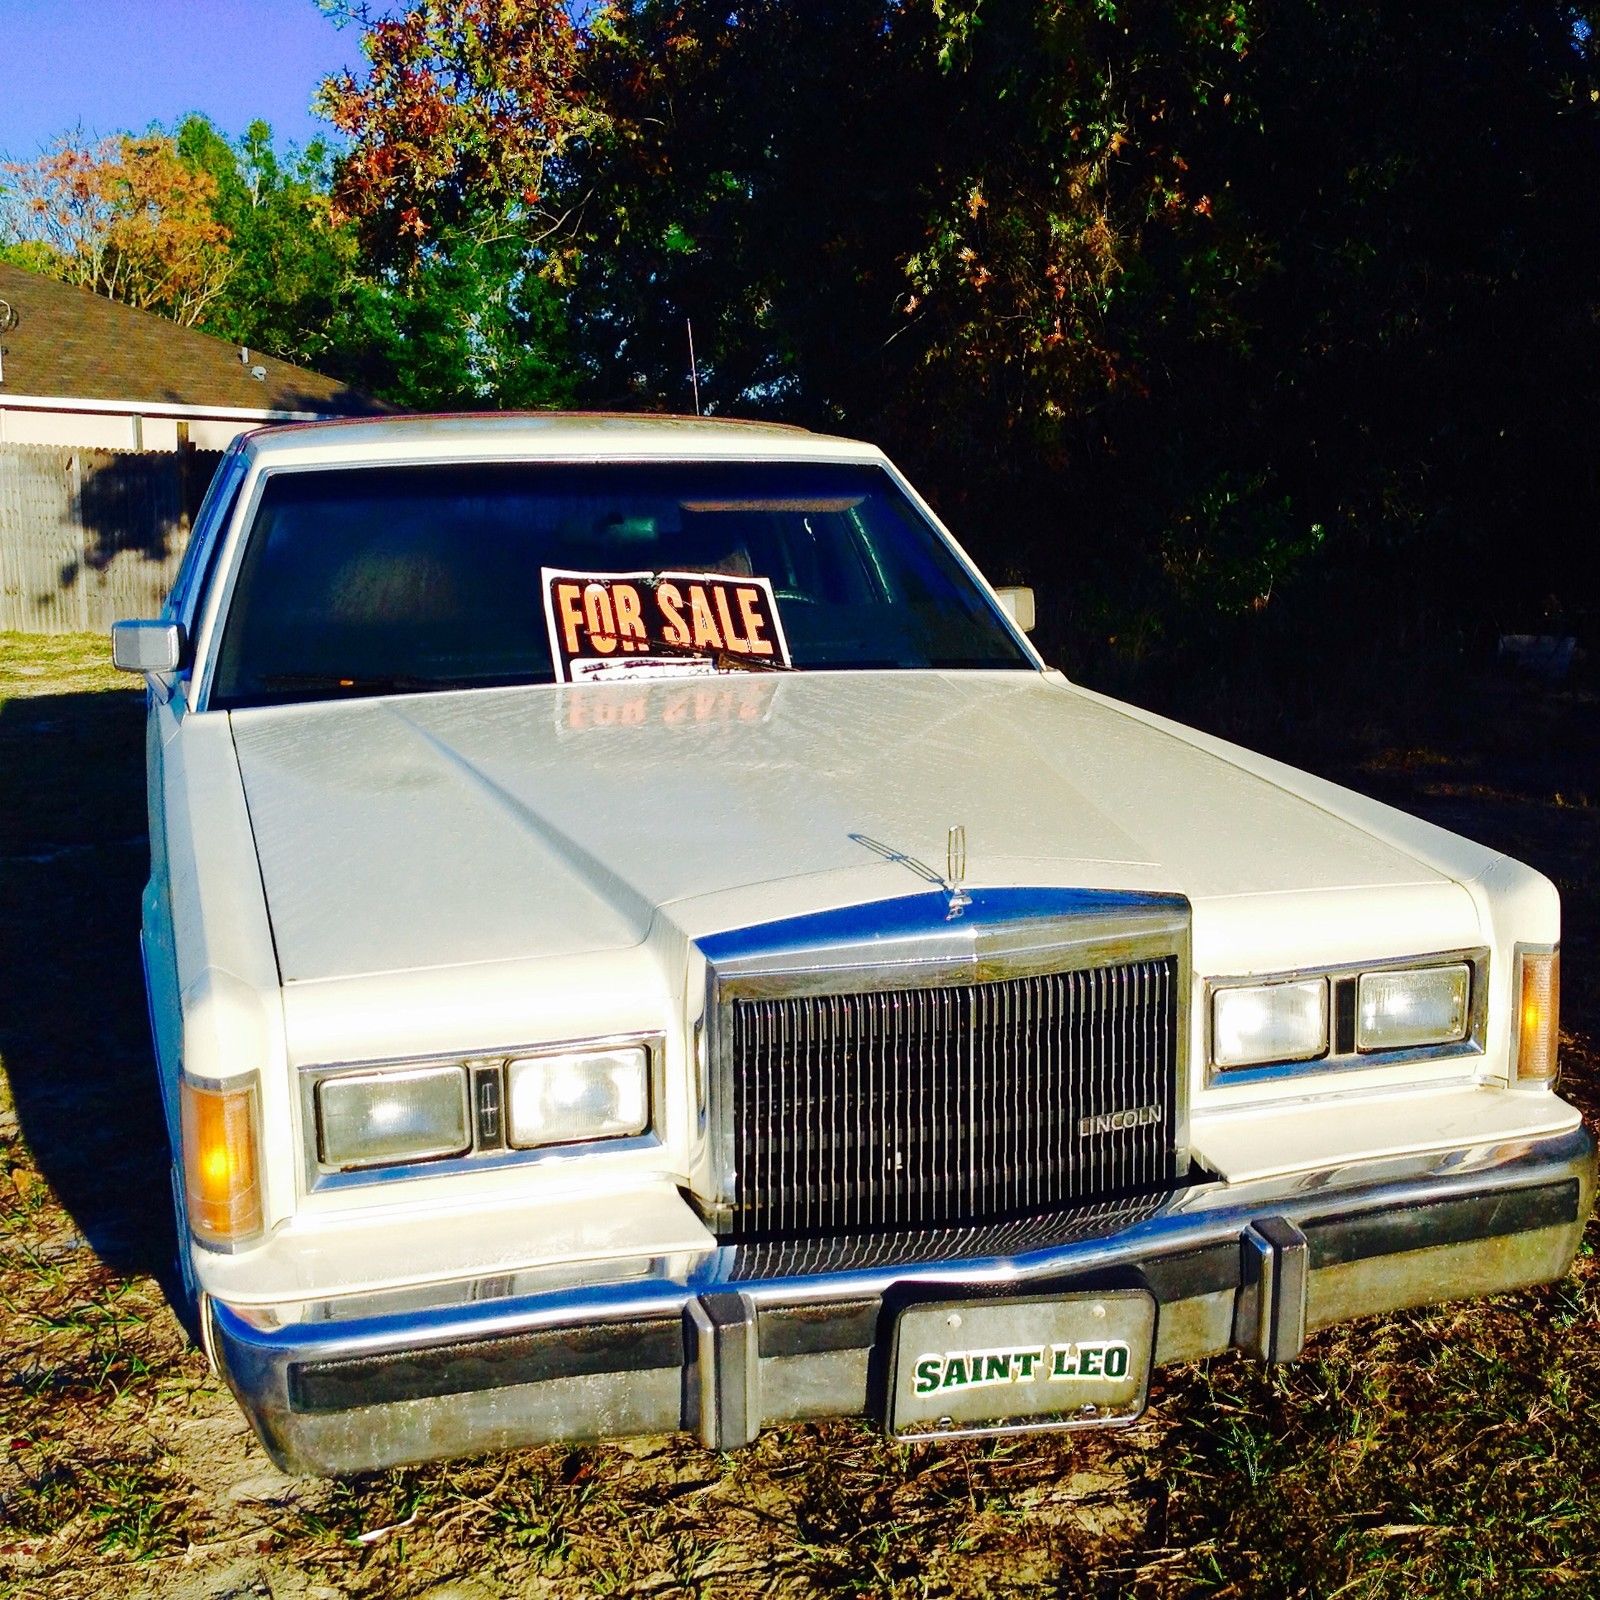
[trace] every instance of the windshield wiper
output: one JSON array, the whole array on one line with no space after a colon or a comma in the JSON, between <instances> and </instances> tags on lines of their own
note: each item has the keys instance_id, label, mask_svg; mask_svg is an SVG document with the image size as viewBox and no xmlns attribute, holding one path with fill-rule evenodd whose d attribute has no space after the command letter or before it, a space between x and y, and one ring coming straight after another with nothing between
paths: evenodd
<instances>
[{"instance_id":1,"label":"windshield wiper","mask_svg":"<svg viewBox=\"0 0 1600 1600\"><path fill-rule=\"evenodd\" d=\"M260 682L264 691L299 690L328 694L373 695L496 686L504 683L528 681L521 677L434 677L412 674L349 674L327 671L323 672L285 672L264 675ZM709 660L715 671L794 671L793 667L775 658L730 648L710 649L669 640L662 636L636 632L614 636L620 641L643 642L652 653L697 660ZM621 655L613 658L618 665L640 658Z\"/></svg>"},{"instance_id":2,"label":"windshield wiper","mask_svg":"<svg viewBox=\"0 0 1600 1600\"><path fill-rule=\"evenodd\" d=\"M360 694L460 689L481 686L492 681L482 678L444 677L398 674L368 675L327 672L270 673L261 679L262 687L269 689L345 690Z\"/></svg>"}]
</instances>

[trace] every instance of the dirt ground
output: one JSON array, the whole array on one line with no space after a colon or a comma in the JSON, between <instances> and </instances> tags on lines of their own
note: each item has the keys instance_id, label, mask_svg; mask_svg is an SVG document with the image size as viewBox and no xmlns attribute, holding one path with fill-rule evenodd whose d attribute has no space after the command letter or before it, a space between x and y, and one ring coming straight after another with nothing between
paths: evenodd
<instances>
[{"instance_id":1,"label":"dirt ground","mask_svg":"<svg viewBox=\"0 0 1600 1600\"><path fill-rule=\"evenodd\" d=\"M0 1597L161 1596L182 1600L701 1594L1515 1596L1600 1593L1600 1323L1595 1230L1566 1282L1488 1303L1375 1319L1315 1337L1302 1363L1270 1372L1233 1356L1158 1374L1146 1418L1118 1433L903 1448L853 1424L774 1429L743 1453L719 1457L677 1438L582 1450L549 1449L327 1482L289 1480L274 1471L225 1391L184 1338L166 1300L172 1239L135 944L145 853L140 699L107 669L98 641L0 638ZM1286 756L1525 858L1557 880L1565 901L1563 1048L1568 1091L1592 1113L1600 1096L1600 701L1591 693L1486 680L1471 686L1445 728L1299 726L1267 735Z\"/></svg>"}]
</instances>

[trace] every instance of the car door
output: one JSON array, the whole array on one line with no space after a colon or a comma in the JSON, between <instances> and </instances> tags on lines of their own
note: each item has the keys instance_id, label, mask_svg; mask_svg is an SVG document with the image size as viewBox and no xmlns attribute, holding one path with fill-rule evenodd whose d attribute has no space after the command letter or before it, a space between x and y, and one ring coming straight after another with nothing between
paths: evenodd
<instances>
[{"instance_id":1,"label":"car door","mask_svg":"<svg viewBox=\"0 0 1600 1600\"><path fill-rule=\"evenodd\" d=\"M186 660L176 674L147 676L146 750L147 802L150 873L142 899L140 940L150 1021L169 1139L176 1150L179 1134L178 1077L180 1062L181 1018L171 905L168 814L165 802L169 763L178 758L175 741L189 707L192 661L189 656L218 554L236 509L248 462L237 442L225 455L206 494L162 618L177 623L184 631Z\"/></svg>"}]
</instances>

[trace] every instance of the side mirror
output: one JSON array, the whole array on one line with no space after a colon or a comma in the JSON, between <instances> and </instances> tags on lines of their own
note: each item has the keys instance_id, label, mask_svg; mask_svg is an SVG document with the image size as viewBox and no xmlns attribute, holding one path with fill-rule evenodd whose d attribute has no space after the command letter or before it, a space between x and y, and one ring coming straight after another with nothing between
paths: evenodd
<instances>
[{"instance_id":1,"label":"side mirror","mask_svg":"<svg viewBox=\"0 0 1600 1600\"><path fill-rule=\"evenodd\" d=\"M1005 586L997 588L995 592L1003 609L1014 624L1025 634L1033 631L1036 621L1035 597L1033 588L1027 586Z\"/></svg>"},{"instance_id":2,"label":"side mirror","mask_svg":"<svg viewBox=\"0 0 1600 1600\"><path fill-rule=\"evenodd\" d=\"M184 646L183 629L176 623L141 620L116 622L111 630L113 665L122 670L145 674L169 674L177 671L183 663Z\"/></svg>"}]
</instances>

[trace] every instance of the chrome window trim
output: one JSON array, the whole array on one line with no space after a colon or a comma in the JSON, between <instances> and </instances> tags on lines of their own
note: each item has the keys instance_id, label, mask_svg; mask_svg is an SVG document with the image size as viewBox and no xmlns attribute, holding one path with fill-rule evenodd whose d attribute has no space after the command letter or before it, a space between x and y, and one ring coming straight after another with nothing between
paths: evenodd
<instances>
[{"instance_id":1,"label":"chrome window trim","mask_svg":"<svg viewBox=\"0 0 1600 1600\"><path fill-rule=\"evenodd\" d=\"M218 546L192 632L191 706L197 713L209 710L221 625L231 601L247 537L253 527L268 472L262 469L246 445L240 453L244 473L232 503L232 516L216 529Z\"/></svg>"},{"instance_id":2,"label":"chrome window trim","mask_svg":"<svg viewBox=\"0 0 1600 1600\"><path fill-rule=\"evenodd\" d=\"M1206 1088L1256 1084L1284 1079L1365 1071L1379 1067L1480 1057L1486 1053L1489 949L1479 947L1302 968L1283 972L1207 978L1204 984L1204 1051ZM1467 1033L1464 1039L1442 1044L1373 1051L1338 1051L1335 985L1341 978L1357 982L1362 974L1398 970L1417 970L1466 964L1470 972ZM1329 1048L1322 1054L1311 1059L1219 1067L1214 1063L1214 995L1221 990L1299 981L1321 977L1329 983Z\"/></svg>"},{"instance_id":3,"label":"chrome window trim","mask_svg":"<svg viewBox=\"0 0 1600 1600\"><path fill-rule=\"evenodd\" d=\"M238 439L228 446L218 464L195 515L180 564L160 615L181 625L192 642L195 634L196 601L203 602L206 586L204 582L222 534L231 519L222 513L230 509L245 472L243 450Z\"/></svg>"},{"instance_id":4,"label":"chrome window trim","mask_svg":"<svg viewBox=\"0 0 1600 1600\"><path fill-rule=\"evenodd\" d=\"M196 536L204 539L197 555L196 565L184 593L175 597L174 616L184 631L188 658L181 669L185 680L191 676L195 657L193 647L200 622L206 610L211 589L216 579L226 533L238 508L248 469L242 453L220 464L214 483L221 492L214 508L208 505L202 509L211 519L209 526L197 525Z\"/></svg>"},{"instance_id":5,"label":"chrome window trim","mask_svg":"<svg viewBox=\"0 0 1600 1600\"><path fill-rule=\"evenodd\" d=\"M699 940L707 964L704 1009L693 1031L697 1084L696 1111L711 1169L706 1192L695 1196L709 1228L728 1227L738 1198L735 1149L732 1001L745 999L874 992L911 987L961 986L1152 959L1177 959L1173 1130L1178 1174L1187 1172L1190 1160L1191 908L1184 896L1124 891L1031 891L1057 900L1082 895L1087 907L1072 913L985 918L981 899L959 918L948 918L944 893L916 897L929 903L928 926L888 940L865 938L775 948L732 956L715 956L717 936ZM854 914L871 913L873 904L844 909ZM758 937L760 926L738 932ZM897 907L903 902L885 901L878 907Z\"/></svg>"},{"instance_id":6,"label":"chrome window trim","mask_svg":"<svg viewBox=\"0 0 1600 1600\"><path fill-rule=\"evenodd\" d=\"M658 1123L665 1100L665 1035L657 1030L564 1041L550 1041L465 1053L303 1065L296 1069L302 1192L308 1194L466 1173L491 1172L535 1163L664 1148ZM468 1113L473 1139L472 1148L461 1155L420 1158L390 1165L343 1169L321 1162L316 1098L318 1085L331 1078L442 1067L461 1067L470 1090L473 1068L499 1069L502 1079L502 1121L507 1114L504 1087L506 1067L511 1060L627 1047L642 1046L647 1052L648 1123L644 1134L518 1149L505 1145L485 1149L479 1143L475 1104L469 1103Z\"/></svg>"},{"instance_id":7,"label":"chrome window trim","mask_svg":"<svg viewBox=\"0 0 1600 1600\"><path fill-rule=\"evenodd\" d=\"M253 530L267 481L281 474L346 472L407 466L440 467L503 464L542 466L575 466L748 465L752 464L872 467L882 472L905 495L934 538L947 548L987 605L1003 634L1020 648L1023 661L993 670L1046 672L1047 667L1029 637L1016 628L978 566L917 491L886 456L864 457L846 452L754 457L731 449L678 455L616 454L511 455L471 452L403 461L384 457L264 466L241 445L245 477L228 522L216 531L220 547L191 639L194 666L198 669L192 704L197 711L209 710L220 640L220 625L229 610L249 533Z\"/></svg>"}]
</instances>

